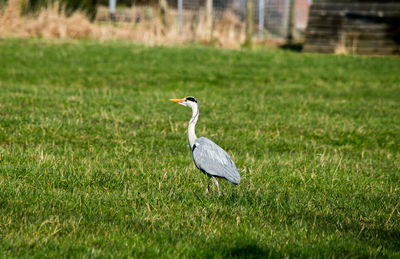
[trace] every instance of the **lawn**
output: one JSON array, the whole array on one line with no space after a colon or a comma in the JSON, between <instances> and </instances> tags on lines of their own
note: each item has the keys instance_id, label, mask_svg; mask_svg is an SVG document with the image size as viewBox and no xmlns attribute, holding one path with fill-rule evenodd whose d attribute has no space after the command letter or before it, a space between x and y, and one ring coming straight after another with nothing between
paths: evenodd
<instances>
[{"instance_id":1,"label":"lawn","mask_svg":"<svg viewBox=\"0 0 400 259\"><path fill-rule=\"evenodd\" d=\"M0 257L160 257L165 258L190 257L200 258L245 257L400 257L400 58L308 54L272 49L250 51L246 50L221 50L196 46L174 47L146 47L121 42L20 40L1 40L0 47ZM218 196L214 185L209 194L204 194L208 178L193 167L187 143L186 127L191 115L188 108L169 102L168 98L180 98L190 95L195 96L200 106L200 115L196 135L210 138L226 150L235 162L242 178L239 186L220 180L222 194Z\"/></svg>"}]
</instances>

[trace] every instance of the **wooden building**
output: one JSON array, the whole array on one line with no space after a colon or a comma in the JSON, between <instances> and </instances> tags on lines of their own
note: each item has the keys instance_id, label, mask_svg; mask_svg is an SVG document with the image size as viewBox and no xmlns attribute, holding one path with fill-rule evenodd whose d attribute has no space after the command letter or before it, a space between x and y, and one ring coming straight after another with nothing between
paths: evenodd
<instances>
[{"instance_id":1,"label":"wooden building","mask_svg":"<svg viewBox=\"0 0 400 259\"><path fill-rule=\"evenodd\" d=\"M400 1L396 1L376 0L372 1L364 0L314 0L310 8L310 12L303 51L308 52L343 53L368 54L383 54L385 55L392 54L400 55Z\"/></svg>"}]
</instances>

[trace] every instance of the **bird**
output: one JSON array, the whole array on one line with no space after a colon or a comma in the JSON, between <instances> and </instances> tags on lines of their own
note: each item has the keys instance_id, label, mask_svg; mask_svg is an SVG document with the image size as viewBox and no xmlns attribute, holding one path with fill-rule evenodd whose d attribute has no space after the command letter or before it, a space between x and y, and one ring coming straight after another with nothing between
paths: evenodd
<instances>
[{"instance_id":1,"label":"bird","mask_svg":"<svg viewBox=\"0 0 400 259\"><path fill-rule=\"evenodd\" d=\"M199 115L198 101L193 96L189 96L182 99L170 99L170 101L192 108L192 116L188 124L187 135L188 133L188 143L194 164L200 171L209 177L207 187L205 193L209 192L210 183L212 179L216 186L218 191L218 195L220 195L220 191L218 182L216 178L224 178L229 182L236 185L240 184L241 178L234 163L226 151L209 139L204 137L197 138L195 132L195 128Z\"/></svg>"}]
</instances>

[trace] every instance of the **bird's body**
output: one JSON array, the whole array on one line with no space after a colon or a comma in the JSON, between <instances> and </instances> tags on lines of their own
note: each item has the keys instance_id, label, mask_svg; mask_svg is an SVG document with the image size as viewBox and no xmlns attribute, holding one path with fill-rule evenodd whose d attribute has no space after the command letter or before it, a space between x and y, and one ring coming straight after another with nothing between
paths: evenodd
<instances>
[{"instance_id":1,"label":"bird's body","mask_svg":"<svg viewBox=\"0 0 400 259\"><path fill-rule=\"evenodd\" d=\"M193 160L197 168L201 171L209 176L224 178L231 183L236 184L240 184L240 177L234 164L229 155L220 147L209 139L201 137L196 140L192 152Z\"/></svg>"},{"instance_id":2,"label":"bird's body","mask_svg":"<svg viewBox=\"0 0 400 259\"><path fill-rule=\"evenodd\" d=\"M188 143L191 151L194 164L198 169L209 177L209 180L206 192L208 192L211 178L216 185L219 193L219 185L215 177L223 178L231 183L236 184L240 184L240 176L233 162L228 154L220 147L212 141L203 137L197 138L195 134L195 126L197 122L199 114L198 104L195 98L191 97L187 97L183 99L169 99L172 101L192 108L192 116L189 122L188 129Z\"/></svg>"}]
</instances>

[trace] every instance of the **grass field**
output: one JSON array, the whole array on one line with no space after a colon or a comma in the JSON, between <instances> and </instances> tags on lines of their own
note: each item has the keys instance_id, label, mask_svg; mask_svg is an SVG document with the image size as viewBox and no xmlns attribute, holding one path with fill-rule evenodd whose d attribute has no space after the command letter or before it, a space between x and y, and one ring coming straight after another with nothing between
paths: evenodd
<instances>
[{"instance_id":1,"label":"grass field","mask_svg":"<svg viewBox=\"0 0 400 259\"><path fill-rule=\"evenodd\" d=\"M230 256L239 257L400 257L400 58L363 57L304 54L278 50L234 51L190 46L177 48L137 46L122 42L100 43L89 41L0 40L0 257L188 257L209 258ZM200 115L196 133L211 139L228 151L242 176L242 184L235 186L220 180L222 194L218 197L214 185L208 196L204 192L208 178L193 168L190 152L187 146L186 126L191 114L189 109L170 102L168 98L179 98L194 95L200 104Z\"/></svg>"}]
</instances>

